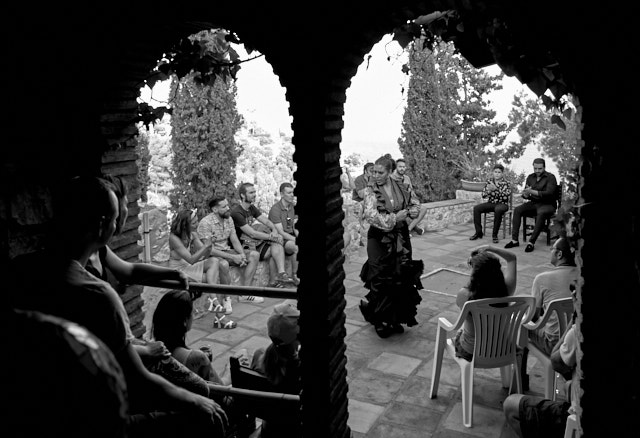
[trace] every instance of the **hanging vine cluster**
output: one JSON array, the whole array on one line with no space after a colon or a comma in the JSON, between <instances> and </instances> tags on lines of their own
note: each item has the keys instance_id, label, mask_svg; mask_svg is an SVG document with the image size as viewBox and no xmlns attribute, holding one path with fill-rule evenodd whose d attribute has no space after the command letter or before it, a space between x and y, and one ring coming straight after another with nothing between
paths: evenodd
<instances>
[{"instance_id":1,"label":"hanging vine cluster","mask_svg":"<svg viewBox=\"0 0 640 438\"><path fill-rule=\"evenodd\" d=\"M166 80L174 76L180 79L191 74L195 83L204 86L212 86L217 79L227 80L235 80L241 64L256 57L245 60L241 60L239 55L230 44L242 44L236 33L221 29L202 31L181 40L166 53L142 84L152 89L157 82ZM160 106L155 108L143 102L139 103L137 122L142 122L146 127L162 118L164 114L171 114L172 110L167 106ZM252 53L253 49L245 44L245 48L248 54Z\"/></svg>"}]
</instances>

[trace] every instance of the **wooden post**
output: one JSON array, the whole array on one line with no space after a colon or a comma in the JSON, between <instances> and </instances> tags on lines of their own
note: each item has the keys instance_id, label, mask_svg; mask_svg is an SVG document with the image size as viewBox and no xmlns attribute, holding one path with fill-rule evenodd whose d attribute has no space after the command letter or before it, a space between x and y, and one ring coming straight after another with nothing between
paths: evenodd
<instances>
[{"instance_id":1,"label":"wooden post","mask_svg":"<svg viewBox=\"0 0 640 438\"><path fill-rule=\"evenodd\" d=\"M151 257L150 232L149 219L148 212L144 212L142 216L143 240L144 245L143 258L144 263L151 263Z\"/></svg>"}]
</instances>

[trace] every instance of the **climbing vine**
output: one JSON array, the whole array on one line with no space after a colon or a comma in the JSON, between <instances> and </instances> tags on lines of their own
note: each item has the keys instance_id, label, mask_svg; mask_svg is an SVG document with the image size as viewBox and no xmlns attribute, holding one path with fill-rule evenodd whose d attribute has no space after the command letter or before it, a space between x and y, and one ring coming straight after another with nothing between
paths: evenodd
<instances>
[{"instance_id":1,"label":"climbing vine","mask_svg":"<svg viewBox=\"0 0 640 438\"><path fill-rule=\"evenodd\" d=\"M260 54L242 60L231 44L241 44L240 40L235 33L222 29L204 30L179 41L165 53L153 70L141 85L145 85L152 89L156 83L174 77L181 79L188 76L196 84L204 86L213 86L217 79L221 79L225 82L231 79L235 80L237 73L240 69L241 64L261 56ZM172 114L172 108L168 106L153 107L143 102L138 104L138 113L137 122L142 122L146 127L160 119L166 114ZM254 52L253 48L244 43L245 49L249 55ZM176 96L171 96L169 101Z\"/></svg>"}]
</instances>

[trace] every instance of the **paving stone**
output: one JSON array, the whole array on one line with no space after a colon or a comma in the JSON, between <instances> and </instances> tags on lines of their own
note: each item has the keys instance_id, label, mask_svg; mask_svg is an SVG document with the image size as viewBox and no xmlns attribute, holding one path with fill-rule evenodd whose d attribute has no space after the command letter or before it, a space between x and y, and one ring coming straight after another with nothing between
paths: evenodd
<instances>
[{"instance_id":1,"label":"paving stone","mask_svg":"<svg viewBox=\"0 0 640 438\"><path fill-rule=\"evenodd\" d=\"M505 420L503 411L500 409L494 409L486 408L482 406L474 404L473 409L473 420L472 427L468 428L464 426L462 416L462 402L460 401L453 406L453 408L446 418L443 427L470 435L474 437L489 438L500 437Z\"/></svg>"},{"instance_id":2,"label":"paving stone","mask_svg":"<svg viewBox=\"0 0 640 438\"><path fill-rule=\"evenodd\" d=\"M271 313L259 312L254 312L241 319L238 319L237 324L250 328L257 331L263 331L266 335L267 325L267 321Z\"/></svg>"},{"instance_id":3,"label":"paving stone","mask_svg":"<svg viewBox=\"0 0 640 438\"><path fill-rule=\"evenodd\" d=\"M456 398L460 399L460 393L458 388L440 383L438 391L438 397L430 399L431 380L422 377L412 376L406 380L402 389L398 394L396 401L420 406L443 413L449 409L452 403Z\"/></svg>"},{"instance_id":4,"label":"paving stone","mask_svg":"<svg viewBox=\"0 0 640 438\"><path fill-rule=\"evenodd\" d=\"M445 384L456 387L460 387L461 384L460 369L457 363L453 359L449 358L445 351L440 373L439 385ZM431 379L433 363L433 357L431 359L423 363L415 374L420 377Z\"/></svg>"},{"instance_id":5,"label":"paving stone","mask_svg":"<svg viewBox=\"0 0 640 438\"><path fill-rule=\"evenodd\" d=\"M380 422L367 434L367 438L430 438L432 435L414 427L405 427L395 424Z\"/></svg>"},{"instance_id":6,"label":"paving stone","mask_svg":"<svg viewBox=\"0 0 640 438\"><path fill-rule=\"evenodd\" d=\"M349 382L359 375L361 369L365 368L371 359L371 357L367 355L357 353L349 349L348 348L346 352L347 362L346 366L347 372L347 381Z\"/></svg>"},{"instance_id":7,"label":"paving stone","mask_svg":"<svg viewBox=\"0 0 640 438\"><path fill-rule=\"evenodd\" d=\"M236 328L232 329L213 329L212 328L213 332L205 337L205 339L219 342L230 345L236 345L250 337L256 334L256 330L247 329L241 326L237 326Z\"/></svg>"},{"instance_id":8,"label":"paving stone","mask_svg":"<svg viewBox=\"0 0 640 438\"><path fill-rule=\"evenodd\" d=\"M185 341L187 345L194 342L199 339L204 337L208 335L210 333L207 331L193 328L188 332L187 332Z\"/></svg>"},{"instance_id":9,"label":"paving stone","mask_svg":"<svg viewBox=\"0 0 640 438\"><path fill-rule=\"evenodd\" d=\"M349 400L348 407L349 416L347 425L355 432L366 434L384 411L386 407L355 400Z\"/></svg>"},{"instance_id":10,"label":"paving stone","mask_svg":"<svg viewBox=\"0 0 640 438\"><path fill-rule=\"evenodd\" d=\"M424 432L431 433L435 431L442 417L442 413L419 406L406 403L393 402L385 412L383 418L386 421L402 425L410 425L415 428Z\"/></svg>"},{"instance_id":11,"label":"paving stone","mask_svg":"<svg viewBox=\"0 0 640 438\"><path fill-rule=\"evenodd\" d=\"M390 403L404 384L404 378L395 375L374 371L370 369L362 369L350 382L348 395L349 399L355 399L362 401L383 405Z\"/></svg>"},{"instance_id":12,"label":"paving stone","mask_svg":"<svg viewBox=\"0 0 640 438\"><path fill-rule=\"evenodd\" d=\"M377 357L369 364L369 368L377 370L385 373L389 373L405 377L407 377L416 369L422 360L411 357L396 354L384 352Z\"/></svg>"}]
</instances>

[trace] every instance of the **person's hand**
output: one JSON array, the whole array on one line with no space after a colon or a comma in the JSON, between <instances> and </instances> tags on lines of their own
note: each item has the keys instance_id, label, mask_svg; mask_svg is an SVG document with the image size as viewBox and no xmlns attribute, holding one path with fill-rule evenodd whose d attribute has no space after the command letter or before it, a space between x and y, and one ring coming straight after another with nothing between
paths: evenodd
<instances>
[{"instance_id":1,"label":"person's hand","mask_svg":"<svg viewBox=\"0 0 640 438\"><path fill-rule=\"evenodd\" d=\"M147 352L150 357L159 358L168 358L171 354L162 341L149 341L146 345Z\"/></svg>"},{"instance_id":2,"label":"person's hand","mask_svg":"<svg viewBox=\"0 0 640 438\"><path fill-rule=\"evenodd\" d=\"M183 272L175 270L175 274L176 272L177 279L180 284L181 288L188 291L189 289L189 280L187 276Z\"/></svg>"},{"instance_id":3,"label":"person's hand","mask_svg":"<svg viewBox=\"0 0 640 438\"><path fill-rule=\"evenodd\" d=\"M471 253L480 253L489 250L494 247L486 244L475 247L476 248L472 249Z\"/></svg>"},{"instance_id":4,"label":"person's hand","mask_svg":"<svg viewBox=\"0 0 640 438\"><path fill-rule=\"evenodd\" d=\"M283 239L281 235L279 234L277 230L273 230L270 234L270 239L271 241L276 243L283 244Z\"/></svg>"},{"instance_id":5,"label":"person's hand","mask_svg":"<svg viewBox=\"0 0 640 438\"><path fill-rule=\"evenodd\" d=\"M241 267L246 265L247 262L246 257L244 253L240 254L236 254L231 256L233 262L241 266Z\"/></svg>"},{"instance_id":6,"label":"person's hand","mask_svg":"<svg viewBox=\"0 0 640 438\"><path fill-rule=\"evenodd\" d=\"M406 220L406 219L408 215L408 211L407 209L403 209L396 213L396 222L400 222Z\"/></svg>"},{"instance_id":7,"label":"person's hand","mask_svg":"<svg viewBox=\"0 0 640 438\"><path fill-rule=\"evenodd\" d=\"M215 421L216 425L220 425L220 432L223 433L219 436L226 436L225 432L229 425L228 418L225 412L220 405L213 400L207 397L192 393L192 394L196 408L204 412L212 417Z\"/></svg>"},{"instance_id":8,"label":"person's hand","mask_svg":"<svg viewBox=\"0 0 640 438\"><path fill-rule=\"evenodd\" d=\"M246 349L242 348L244 349L241 349L233 355L239 360L240 365L247 367L251 366L250 365L250 358Z\"/></svg>"},{"instance_id":9,"label":"person's hand","mask_svg":"<svg viewBox=\"0 0 640 438\"><path fill-rule=\"evenodd\" d=\"M492 183L488 183L486 187L487 187L487 190L492 192L493 191L497 190L497 186Z\"/></svg>"}]
</instances>

